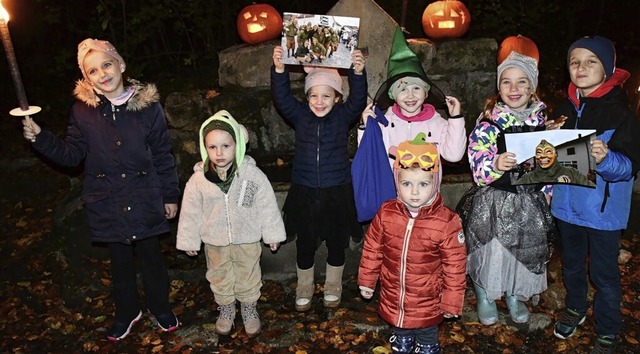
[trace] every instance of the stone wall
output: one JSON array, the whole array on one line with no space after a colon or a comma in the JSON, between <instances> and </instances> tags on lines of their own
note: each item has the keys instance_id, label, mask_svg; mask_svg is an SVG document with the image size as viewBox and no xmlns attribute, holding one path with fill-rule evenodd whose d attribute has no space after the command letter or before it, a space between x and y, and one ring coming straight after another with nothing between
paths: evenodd
<instances>
[{"instance_id":1,"label":"stone wall","mask_svg":"<svg viewBox=\"0 0 640 354\"><path fill-rule=\"evenodd\" d=\"M284 170L290 164L293 151L294 133L273 107L270 91L270 68L272 64L271 56L273 48L279 40L256 45L237 45L220 52L219 83L221 87L217 92L178 92L170 94L165 101L165 107L174 142L174 152L179 163L181 182L187 180L199 155L197 150L198 140L197 132L202 122L220 109L226 109L241 123L247 127L250 137L247 153L257 159L261 166L279 173L275 163L278 158L284 163ZM498 43L492 39L452 40L437 44L425 39L410 39L409 45L422 61L425 70L432 80L445 94L457 97L461 102L467 122L467 130L471 129L487 98L496 93L495 57ZM367 73L369 84L370 96L374 96L380 84L386 76L386 69L388 54L388 48L386 53L371 53L367 59ZM304 74L299 66L290 66L293 93L303 101ZM355 129L351 135L350 151L353 156L356 150ZM392 30L386 39L391 42Z\"/></svg>"}]
</instances>

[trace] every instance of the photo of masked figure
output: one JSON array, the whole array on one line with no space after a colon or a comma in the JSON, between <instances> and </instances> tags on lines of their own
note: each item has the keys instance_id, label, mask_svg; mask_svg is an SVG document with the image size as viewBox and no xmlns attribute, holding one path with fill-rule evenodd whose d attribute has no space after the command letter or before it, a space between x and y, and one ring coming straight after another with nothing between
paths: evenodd
<instances>
[{"instance_id":1,"label":"photo of masked figure","mask_svg":"<svg viewBox=\"0 0 640 354\"><path fill-rule=\"evenodd\" d=\"M535 168L531 171L521 176L514 184L535 184L540 183L549 184L560 183L580 185L596 188L595 182L590 180L583 174L575 168L568 166L559 165L557 151L554 145L543 139L536 147L535 152Z\"/></svg>"}]
</instances>

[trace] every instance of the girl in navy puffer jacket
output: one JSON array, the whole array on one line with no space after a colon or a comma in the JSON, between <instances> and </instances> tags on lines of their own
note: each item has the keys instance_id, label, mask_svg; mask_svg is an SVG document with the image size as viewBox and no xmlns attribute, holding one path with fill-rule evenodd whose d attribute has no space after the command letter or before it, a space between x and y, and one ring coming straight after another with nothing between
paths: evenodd
<instances>
[{"instance_id":1,"label":"girl in navy puffer jacket","mask_svg":"<svg viewBox=\"0 0 640 354\"><path fill-rule=\"evenodd\" d=\"M359 240L362 236L362 227L357 223L348 151L348 137L350 128L358 119L366 104L367 94L367 83L364 57L358 49L352 52L353 67L349 70L350 94L346 102L342 103L342 78L335 69L312 68L305 80L305 92L308 102L302 103L292 95L288 73L282 61L283 48L277 45L273 52L273 66L271 72L271 88L275 106L281 114L295 129L295 152L291 187L284 206L285 224L289 238L296 235L298 284L295 305L298 312L310 309L314 286L313 280L315 251L322 241L326 241L328 251L324 289L324 305L328 307L338 307L341 298L342 275L345 259L345 249L349 244L349 235Z\"/></svg>"}]
</instances>

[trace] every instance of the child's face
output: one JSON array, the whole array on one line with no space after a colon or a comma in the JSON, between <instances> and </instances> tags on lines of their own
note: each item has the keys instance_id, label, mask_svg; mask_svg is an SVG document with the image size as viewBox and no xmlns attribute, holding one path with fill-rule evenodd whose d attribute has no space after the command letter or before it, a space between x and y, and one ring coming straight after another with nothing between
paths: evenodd
<instances>
[{"instance_id":1,"label":"child's face","mask_svg":"<svg viewBox=\"0 0 640 354\"><path fill-rule=\"evenodd\" d=\"M416 115L422 111L422 107L424 102L427 97L427 93L422 86L413 84L408 85L397 94L395 101L400 108L402 113L407 117L411 117Z\"/></svg>"},{"instance_id":2,"label":"child's face","mask_svg":"<svg viewBox=\"0 0 640 354\"><path fill-rule=\"evenodd\" d=\"M434 182L434 173L425 171L419 168L410 168L408 169L400 169L398 172L398 194L401 201L411 208L416 209L427 204L433 199L437 192L437 189Z\"/></svg>"},{"instance_id":3,"label":"child's face","mask_svg":"<svg viewBox=\"0 0 640 354\"><path fill-rule=\"evenodd\" d=\"M499 93L502 100L514 111L522 111L528 107L530 98L532 94L531 87L531 83L526 74L521 68L512 67L504 70L500 78Z\"/></svg>"},{"instance_id":4,"label":"child's face","mask_svg":"<svg viewBox=\"0 0 640 354\"><path fill-rule=\"evenodd\" d=\"M112 56L104 52L91 50L85 57L83 63L83 69L87 77L94 87L104 93L105 96L109 98L116 98L124 92L124 88L121 67L118 61Z\"/></svg>"},{"instance_id":5,"label":"child's face","mask_svg":"<svg viewBox=\"0 0 640 354\"><path fill-rule=\"evenodd\" d=\"M310 108L315 115L319 117L323 117L327 115L332 109L334 105L338 102L339 98L336 94L336 91L332 87L325 85L317 85L310 88L307 95Z\"/></svg>"},{"instance_id":6,"label":"child's face","mask_svg":"<svg viewBox=\"0 0 640 354\"><path fill-rule=\"evenodd\" d=\"M232 136L227 131L221 130L211 130L205 137L205 142L204 142L208 156L210 162L216 170L228 170L231 166L235 158L235 150L236 144Z\"/></svg>"},{"instance_id":7,"label":"child's face","mask_svg":"<svg viewBox=\"0 0 640 354\"><path fill-rule=\"evenodd\" d=\"M587 96L594 91L604 83L606 77L602 63L594 53L584 48L577 48L571 51L569 59L569 72L572 83L581 91L582 96Z\"/></svg>"}]
</instances>

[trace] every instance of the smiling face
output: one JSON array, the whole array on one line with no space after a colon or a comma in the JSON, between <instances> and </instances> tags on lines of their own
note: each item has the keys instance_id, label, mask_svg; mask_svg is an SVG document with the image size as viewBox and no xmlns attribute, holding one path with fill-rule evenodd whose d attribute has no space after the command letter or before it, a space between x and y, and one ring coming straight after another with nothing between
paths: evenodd
<instances>
[{"instance_id":1,"label":"smiling face","mask_svg":"<svg viewBox=\"0 0 640 354\"><path fill-rule=\"evenodd\" d=\"M421 85L411 84L406 86L398 92L395 98L396 102L400 108L401 112L407 117L411 117L416 115L422 111L422 107L424 102L427 97L427 93Z\"/></svg>"},{"instance_id":2,"label":"smiling face","mask_svg":"<svg viewBox=\"0 0 640 354\"><path fill-rule=\"evenodd\" d=\"M83 69L86 76L93 86L104 94L107 98L116 98L124 92L124 87L121 66L116 58L104 52L91 50L85 57L83 63Z\"/></svg>"},{"instance_id":3,"label":"smiling face","mask_svg":"<svg viewBox=\"0 0 640 354\"><path fill-rule=\"evenodd\" d=\"M336 91L331 87L327 85L317 85L310 88L307 95L310 109L315 115L319 117L323 117L327 115L332 109L335 104L339 101L339 97L336 95Z\"/></svg>"},{"instance_id":4,"label":"smiling face","mask_svg":"<svg viewBox=\"0 0 640 354\"><path fill-rule=\"evenodd\" d=\"M579 89L582 96L587 96L597 89L605 82L606 78L603 65L596 55L592 52L583 48L576 48L570 53L569 60L569 72L572 83Z\"/></svg>"},{"instance_id":5,"label":"smiling face","mask_svg":"<svg viewBox=\"0 0 640 354\"><path fill-rule=\"evenodd\" d=\"M557 158L557 153L555 147L547 142L543 140L536 148L535 154L536 162L539 167L543 169L547 169L551 167L555 162Z\"/></svg>"},{"instance_id":6,"label":"smiling face","mask_svg":"<svg viewBox=\"0 0 640 354\"><path fill-rule=\"evenodd\" d=\"M411 168L398 170L398 180L397 185L398 195L401 201L407 205L411 211L416 211L422 206L428 205L434 198L437 192L437 188L434 182L435 176L436 173L425 171L418 167L413 167Z\"/></svg>"},{"instance_id":7,"label":"smiling face","mask_svg":"<svg viewBox=\"0 0 640 354\"><path fill-rule=\"evenodd\" d=\"M231 166L235 159L235 150L236 144L231 134L226 131L217 129L211 131L205 136L205 140L204 142L211 167L218 171L227 171Z\"/></svg>"},{"instance_id":8,"label":"smiling face","mask_svg":"<svg viewBox=\"0 0 640 354\"><path fill-rule=\"evenodd\" d=\"M499 83L499 94L504 103L508 105L512 110L521 111L527 108L532 94L531 83L526 74L522 69L515 67L511 67L504 70L501 75Z\"/></svg>"}]
</instances>

